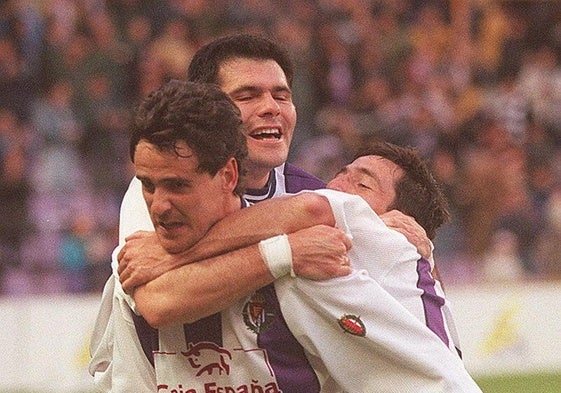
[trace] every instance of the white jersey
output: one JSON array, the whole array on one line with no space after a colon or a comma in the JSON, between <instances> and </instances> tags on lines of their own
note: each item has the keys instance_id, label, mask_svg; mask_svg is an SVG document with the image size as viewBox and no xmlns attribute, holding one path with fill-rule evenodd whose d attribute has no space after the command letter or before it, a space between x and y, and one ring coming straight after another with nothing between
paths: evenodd
<instances>
[{"instance_id":1,"label":"white jersey","mask_svg":"<svg viewBox=\"0 0 561 393\"><path fill-rule=\"evenodd\" d=\"M100 307L93 333L90 346L91 358L89 366L89 372L94 378L94 384L98 392L131 393L156 392L155 372L144 352L135 327L134 315L119 282L118 277L112 275L108 280L104 288Z\"/></svg>"},{"instance_id":2,"label":"white jersey","mask_svg":"<svg viewBox=\"0 0 561 393\"><path fill-rule=\"evenodd\" d=\"M108 326L97 326L92 345L93 349L92 370L99 391L118 392L220 392L235 391L308 392L480 392L460 361L440 340L362 270L355 270L350 276L322 282L287 277L280 279L274 286L270 285L243 299L225 311L194 323L157 330L149 327L142 318L132 313L115 276L107 283L104 300L112 302Z\"/></svg>"},{"instance_id":3,"label":"white jersey","mask_svg":"<svg viewBox=\"0 0 561 393\"><path fill-rule=\"evenodd\" d=\"M89 365L89 371L98 390L105 392L153 392L157 390L152 349L158 347L158 332L150 327L144 319L135 314L134 300L125 294L118 279L116 256L125 242L126 237L139 230L150 231L154 230L142 192L142 184L135 176L131 181L121 204L119 228L119 244L113 253L112 262L113 274L106 283L91 342L90 349L92 358ZM322 181L292 165L287 163L275 168L272 172L268 183L264 190L254 190L243 197L253 202L279 196L287 192L294 193L304 189L316 189L326 186ZM300 363L295 362L296 367Z\"/></svg>"},{"instance_id":4,"label":"white jersey","mask_svg":"<svg viewBox=\"0 0 561 393\"><path fill-rule=\"evenodd\" d=\"M354 204L328 195L340 226L352 236L355 244L350 254L355 270L350 276L322 282L286 277L241 300L227 310L191 324L155 330L130 309L135 305L121 290L115 270L104 291L101 310L92 341L92 359L90 370L100 391L121 392L225 392L229 391L308 392L480 392L456 354L444 346L440 338L428 329L414 313L421 301L412 302L409 311L384 289L379 281L391 289L391 280L384 281L395 273L387 250L375 251L376 259L367 251L363 255L357 246L363 237L355 231L360 227L362 208L353 209ZM422 296L398 285L394 291L405 299ZM372 272L376 279L364 268L381 260L388 266ZM412 252L404 245L399 255ZM150 230L151 224L148 219L143 229ZM380 239L393 236L380 232Z\"/></svg>"},{"instance_id":5,"label":"white jersey","mask_svg":"<svg viewBox=\"0 0 561 393\"><path fill-rule=\"evenodd\" d=\"M324 189L313 191L328 198L338 227L352 240L353 246L348 254L354 269L358 270L363 269L384 289L408 310L431 329L451 350L460 354L460 344L450 308L450 302L446 298L440 282L432 277L433 264L419 254L416 248L399 232L389 229L379 217L361 197L337 191Z\"/></svg>"},{"instance_id":6,"label":"white jersey","mask_svg":"<svg viewBox=\"0 0 561 393\"><path fill-rule=\"evenodd\" d=\"M416 268L426 263L402 235L387 228L362 198L330 190L314 191L328 197L338 225L354 242L349 254L354 271L348 276L320 282L297 278L284 277L274 282L284 318L291 331L303 346L311 361L320 371L324 366L324 391L372 392L481 392L467 373L453 345L453 324L449 329L445 322L449 322L441 308L448 307L440 288L425 270ZM435 376L434 380L422 379L431 374ZM452 350L447 350L442 341L448 344ZM434 331L426 330L425 323Z\"/></svg>"}]
</instances>

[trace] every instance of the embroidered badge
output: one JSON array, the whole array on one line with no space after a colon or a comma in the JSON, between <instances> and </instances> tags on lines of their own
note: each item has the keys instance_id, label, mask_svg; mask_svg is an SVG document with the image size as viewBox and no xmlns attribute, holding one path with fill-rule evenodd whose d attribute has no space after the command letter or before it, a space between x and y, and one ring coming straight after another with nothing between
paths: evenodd
<instances>
[{"instance_id":1,"label":"embroidered badge","mask_svg":"<svg viewBox=\"0 0 561 393\"><path fill-rule=\"evenodd\" d=\"M256 292L251 297L245 305L244 304L242 315L243 315L243 319L247 327L256 334L260 334L269 329L273 321L274 314L267 311L267 306L265 298L262 294Z\"/></svg>"},{"instance_id":2,"label":"embroidered badge","mask_svg":"<svg viewBox=\"0 0 561 393\"><path fill-rule=\"evenodd\" d=\"M339 325L344 331L353 335L364 337L366 334L366 330L365 326L360 317L353 315L348 314L341 317L338 321Z\"/></svg>"}]
</instances>

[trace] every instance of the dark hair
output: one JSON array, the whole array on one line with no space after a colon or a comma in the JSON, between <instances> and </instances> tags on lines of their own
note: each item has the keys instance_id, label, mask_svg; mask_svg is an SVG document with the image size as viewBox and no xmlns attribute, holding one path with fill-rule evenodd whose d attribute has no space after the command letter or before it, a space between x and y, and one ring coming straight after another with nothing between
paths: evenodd
<instances>
[{"instance_id":1,"label":"dark hair","mask_svg":"<svg viewBox=\"0 0 561 393\"><path fill-rule=\"evenodd\" d=\"M434 239L437 229L443 224L451 220L447 201L439 185L416 149L409 147L405 147L383 142L377 142L370 145L363 151L358 154L355 158L367 155L373 155L382 157L392 162L400 167L404 173L395 186L396 196L388 210L396 209L414 218L425 230L429 239Z\"/></svg>"},{"instance_id":2,"label":"dark hair","mask_svg":"<svg viewBox=\"0 0 561 393\"><path fill-rule=\"evenodd\" d=\"M243 163L247 153L246 139L242 132L240 111L227 95L215 85L174 80L170 80L147 96L136 109L130 145L130 156L134 163L135 148L141 140L145 140L163 150L175 150L176 142L180 140L185 141L196 154L199 164L198 169L213 176L233 157L237 161L240 177L235 193L239 195L243 195L243 186L241 180L245 173Z\"/></svg>"},{"instance_id":3,"label":"dark hair","mask_svg":"<svg viewBox=\"0 0 561 393\"><path fill-rule=\"evenodd\" d=\"M220 66L226 61L237 58L243 58L261 60L273 60L278 63L285 75L289 86L291 87L294 74L292 62L287 52L281 47L272 41L265 37L248 34L235 34L218 38L200 48L195 54L189 65L187 77L189 81L208 83L220 84L218 77Z\"/></svg>"}]
</instances>

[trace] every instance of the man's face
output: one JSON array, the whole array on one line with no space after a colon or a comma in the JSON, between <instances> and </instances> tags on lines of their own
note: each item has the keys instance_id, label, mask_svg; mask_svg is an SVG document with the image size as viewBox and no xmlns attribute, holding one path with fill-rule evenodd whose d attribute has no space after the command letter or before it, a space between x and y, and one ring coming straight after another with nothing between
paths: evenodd
<instances>
[{"instance_id":1,"label":"man's face","mask_svg":"<svg viewBox=\"0 0 561 393\"><path fill-rule=\"evenodd\" d=\"M155 146L145 141L140 141L135 150L134 163L137 178L141 181L143 193L155 230L164 249L171 253L177 253L190 247L203 237L210 227L227 214L225 199L232 196L232 190L226 186L227 181L224 174L231 162L218 172L214 177L205 172L198 172L198 159L186 143L180 140L176 145L182 157L178 156L174 151L161 151Z\"/></svg>"},{"instance_id":2,"label":"man's face","mask_svg":"<svg viewBox=\"0 0 561 393\"><path fill-rule=\"evenodd\" d=\"M361 196L378 215L385 213L393 202L396 196L395 189L395 185L400 178L404 175L403 170L396 164L382 157L369 155L360 157L344 168L328 183L327 188Z\"/></svg>"},{"instance_id":3,"label":"man's face","mask_svg":"<svg viewBox=\"0 0 561 393\"><path fill-rule=\"evenodd\" d=\"M249 153L247 164L249 175L247 180L249 188L258 188L263 186L270 170L286 161L296 122L296 113L292 98L291 92L284 73L280 66L274 60L258 60L242 58L236 58L223 63L220 67L219 74L220 86L232 99L240 109Z\"/></svg>"}]
</instances>

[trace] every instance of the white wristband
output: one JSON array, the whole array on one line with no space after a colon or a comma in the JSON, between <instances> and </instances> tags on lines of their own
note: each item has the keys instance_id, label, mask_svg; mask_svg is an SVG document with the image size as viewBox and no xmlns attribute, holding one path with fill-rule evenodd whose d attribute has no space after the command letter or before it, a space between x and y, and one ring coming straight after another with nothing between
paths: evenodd
<instances>
[{"instance_id":1,"label":"white wristband","mask_svg":"<svg viewBox=\"0 0 561 393\"><path fill-rule=\"evenodd\" d=\"M286 234L275 236L259 242L259 250L264 261L272 275L276 279L290 273L292 277L296 277L293 270L292 259L292 253L288 237Z\"/></svg>"}]
</instances>

